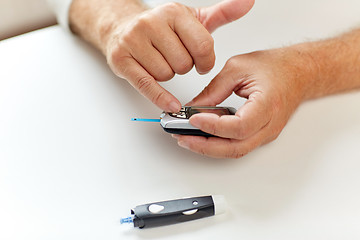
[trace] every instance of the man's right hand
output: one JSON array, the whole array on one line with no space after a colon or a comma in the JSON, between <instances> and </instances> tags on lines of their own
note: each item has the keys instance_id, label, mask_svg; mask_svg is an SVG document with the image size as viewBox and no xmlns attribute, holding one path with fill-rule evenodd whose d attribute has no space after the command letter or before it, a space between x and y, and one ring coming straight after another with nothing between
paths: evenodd
<instances>
[{"instance_id":1,"label":"man's right hand","mask_svg":"<svg viewBox=\"0 0 360 240\"><path fill-rule=\"evenodd\" d=\"M252 7L254 0L226 0L212 6L204 8L191 8L178 3L170 3L151 9L146 9L140 4L135 13L124 13L123 17L116 18L119 5L119 1L103 1L103 4L114 4L105 8L108 16L98 13L93 15L97 16L102 20L94 25L95 34L100 32L101 36L95 37L88 34L86 38L100 48L106 56L108 63L115 74L129 81L138 91L163 110L174 112L180 111L181 104L173 95L160 86L157 82L170 80L176 74L184 74L190 71L194 64L199 74L205 74L213 68L215 60L214 45L213 39L210 33L220 26L235 20L246 14ZM75 16L77 3L85 0L74 0L72 8L75 13L70 15L70 21L75 22L74 32L82 33L80 26L76 22ZM130 2L134 5L134 1L124 0L121 8L126 10L126 2ZM87 0L88 7L91 8L90 4ZM106 20L107 16L112 21Z\"/></svg>"}]
</instances>

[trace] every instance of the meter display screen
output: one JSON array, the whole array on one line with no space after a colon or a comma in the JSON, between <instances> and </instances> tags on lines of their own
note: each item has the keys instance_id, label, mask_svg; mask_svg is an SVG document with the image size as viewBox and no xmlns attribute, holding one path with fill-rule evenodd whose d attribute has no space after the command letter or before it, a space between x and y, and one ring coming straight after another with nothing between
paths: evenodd
<instances>
[{"instance_id":1,"label":"meter display screen","mask_svg":"<svg viewBox=\"0 0 360 240\"><path fill-rule=\"evenodd\" d=\"M191 107L189 111L189 115L191 116L198 113L211 113L215 114L219 116L226 115L232 115L228 108L224 108L216 107L218 108L206 107Z\"/></svg>"}]
</instances>

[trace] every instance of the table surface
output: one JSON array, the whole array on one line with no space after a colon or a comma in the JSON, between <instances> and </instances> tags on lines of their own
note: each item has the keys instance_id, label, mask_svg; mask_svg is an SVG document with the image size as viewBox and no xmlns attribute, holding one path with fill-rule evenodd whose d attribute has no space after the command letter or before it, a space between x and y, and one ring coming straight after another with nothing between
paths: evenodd
<instances>
[{"instance_id":1,"label":"table surface","mask_svg":"<svg viewBox=\"0 0 360 240\"><path fill-rule=\"evenodd\" d=\"M297 111L276 141L258 149L241 159L217 160L194 154L177 146L176 141L163 131L158 124L130 122L131 117L158 117L161 111L141 96L125 81L114 76L107 66L104 57L95 49L56 26L0 42L0 239L219 239L225 235L235 239L360 239L360 173L360 127L360 92L343 94L305 103ZM185 103L197 94L219 71L229 57L236 54L336 35L359 24L359 0L312 0L295 1L276 0L272 1L257 1L251 13L239 21L214 32L217 61L214 70L206 76L199 76L194 70L163 85ZM229 205L227 214L171 226L142 230L120 225L119 218L128 215L131 208L139 204L189 196L211 195L220 194L225 196ZM232 96L225 104L239 107L245 101ZM199 7L216 1L196 1Z\"/></svg>"}]
</instances>

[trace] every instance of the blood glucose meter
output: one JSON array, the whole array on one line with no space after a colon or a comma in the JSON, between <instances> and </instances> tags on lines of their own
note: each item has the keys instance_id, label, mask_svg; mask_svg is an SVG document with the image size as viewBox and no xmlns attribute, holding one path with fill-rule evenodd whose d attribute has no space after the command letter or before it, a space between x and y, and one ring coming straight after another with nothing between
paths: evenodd
<instances>
[{"instance_id":1,"label":"blood glucose meter","mask_svg":"<svg viewBox=\"0 0 360 240\"><path fill-rule=\"evenodd\" d=\"M204 132L197 128L191 125L189 121L190 117L195 114L202 113L211 113L219 115L217 116L228 115L233 115L236 113L236 109L231 107L213 107L205 106L207 107L199 106L183 106L179 112L173 113L167 112L163 112L160 116L160 124L165 131L172 134L188 135L205 136L214 136L210 134L205 132Z\"/></svg>"}]
</instances>

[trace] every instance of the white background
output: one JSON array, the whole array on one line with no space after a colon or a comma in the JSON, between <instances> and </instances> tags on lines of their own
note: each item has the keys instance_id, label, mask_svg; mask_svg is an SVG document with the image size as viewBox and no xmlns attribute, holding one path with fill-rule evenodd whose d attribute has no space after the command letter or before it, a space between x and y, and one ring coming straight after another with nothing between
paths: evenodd
<instances>
[{"instance_id":1,"label":"white background","mask_svg":"<svg viewBox=\"0 0 360 240\"><path fill-rule=\"evenodd\" d=\"M56 22L55 17L48 6L46 0L0 0L0 40L26 32L36 29L55 24Z\"/></svg>"},{"instance_id":2,"label":"white background","mask_svg":"<svg viewBox=\"0 0 360 240\"><path fill-rule=\"evenodd\" d=\"M84 42L64 32L58 26L1 42L0 43L0 239L219 239L229 235L233 239L360 239L360 189L360 150L360 93L354 92L305 103L300 107L276 141L260 148L241 159L223 160L210 159L179 148L174 140L156 124L130 122L131 117L159 117L160 111L134 90L126 81L116 78L107 67L104 57ZM222 67L227 59L233 55L255 50L284 46L298 42L329 37L359 26L359 0L282 1L258 1L246 17L215 32L217 62L213 71L207 76L199 76L195 71L183 76L178 76L163 85L185 103L198 93ZM227 214L182 224L146 230L133 229L129 226L120 226L119 219L129 214L131 208L144 203L184 197L222 193L230 205ZM244 101L232 96L225 104L239 107ZM204 5L216 1L197 1L197 5Z\"/></svg>"}]
</instances>

